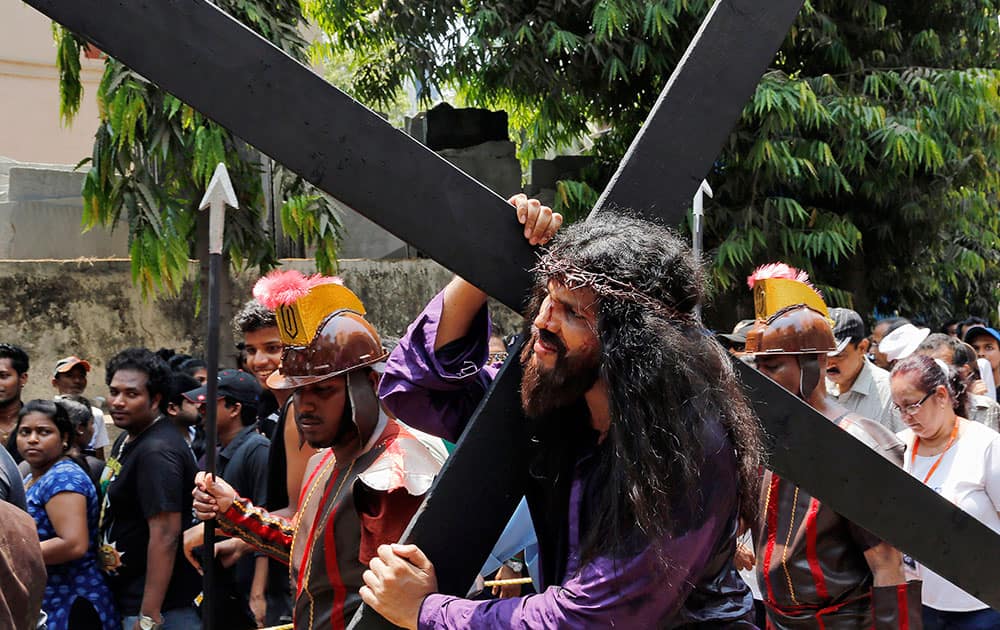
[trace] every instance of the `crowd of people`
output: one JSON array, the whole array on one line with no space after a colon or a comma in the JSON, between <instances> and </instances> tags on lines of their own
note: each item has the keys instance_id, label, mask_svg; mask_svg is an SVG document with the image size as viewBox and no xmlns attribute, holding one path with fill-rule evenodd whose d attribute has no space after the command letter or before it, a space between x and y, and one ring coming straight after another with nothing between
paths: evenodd
<instances>
[{"instance_id":1,"label":"crowd of people","mask_svg":"<svg viewBox=\"0 0 1000 630\"><path fill-rule=\"evenodd\" d=\"M4 522L0 568L0 626L31 629L197 629L205 613L200 571L213 561L216 578L211 614L227 628L345 628L362 601L403 628L607 627L846 628L1000 628L1000 613L831 509L792 482L766 469L761 433L726 351L751 364L823 416L1000 533L1000 333L980 318L946 323L938 334L902 318L880 319L869 333L859 312L828 306L803 273L783 265L764 266L750 277L756 316L719 335L706 331L696 311L706 289L702 271L681 239L657 224L617 213L560 230L561 216L520 194L510 200L529 244L546 246L538 262L523 349L521 401L531 432L523 502L466 598L438 593L433 563L417 546L397 544L507 354L507 342L492 328L484 292L457 277L435 296L395 345L368 323L360 298L337 279L280 270L262 278L233 322L243 352L239 367L218 371L217 400L209 400L205 361L164 349L127 348L108 359L100 401L85 399L92 364L73 355L52 366L53 399L22 401L30 357L16 345L0 343L0 516ZM204 549L204 521L214 520L222 536L210 553ZM218 443L206 444L203 424L210 405L215 409ZM218 455L215 474L204 472L209 448ZM119 433L111 443L108 419Z\"/></svg>"}]
</instances>

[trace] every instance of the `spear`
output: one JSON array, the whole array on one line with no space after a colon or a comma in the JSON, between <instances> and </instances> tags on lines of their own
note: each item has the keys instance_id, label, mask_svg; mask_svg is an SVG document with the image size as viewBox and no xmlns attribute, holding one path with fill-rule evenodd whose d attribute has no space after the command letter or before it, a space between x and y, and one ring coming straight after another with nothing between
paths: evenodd
<instances>
[{"instance_id":1,"label":"spear","mask_svg":"<svg viewBox=\"0 0 1000 630\"><path fill-rule=\"evenodd\" d=\"M696 263L700 265L703 252L704 195L708 195L709 198L713 197L713 192L707 181L703 180L693 198L692 229L692 250ZM698 315L701 316L701 306L699 303L695 308Z\"/></svg>"},{"instance_id":2,"label":"spear","mask_svg":"<svg viewBox=\"0 0 1000 630\"><path fill-rule=\"evenodd\" d=\"M214 478L216 473L217 413L219 346L220 288L225 212L226 205L238 210L238 204L225 164L219 162L199 206L200 210L209 209L209 283L206 361L207 365L205 434L206 438L206 471ZM216 603L214 559L215 520L204 521L203 599L201 603L203 630L214 630L214 607Z\"/></svg>"}]
</instances>

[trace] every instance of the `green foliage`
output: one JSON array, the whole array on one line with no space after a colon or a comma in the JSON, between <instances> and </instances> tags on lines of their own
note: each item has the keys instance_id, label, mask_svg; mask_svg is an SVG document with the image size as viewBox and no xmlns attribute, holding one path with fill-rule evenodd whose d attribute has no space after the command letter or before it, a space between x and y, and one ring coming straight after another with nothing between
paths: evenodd
<instances>
[{"instance_id":1,"label":"green foliage","mask_svg":"<svg viewBox=\"0 0 1000 630\"><path fill-rule=\"evenodd\" d=\"M809 270L833 304L852 305L862 311L902 312L934 319L953 313L991 314L1000 298L1000 38L997 0L937 0L933 3L856 0L808 0L708 177L717 195L706 203L706 246L719 295L715 304L750 303L742 279L758 264L781 259ZM593 151L607 173L621 158L711 4L705 0L556 0L535 3L461 0L303 0L306 12L330 35L332 49L349 52L365 64L350 88L367 103L388 99L410 80L426 101L435 89L455 89L471 105L507 109L515 135L523 139L522 155L529 158L571 144L600 126ZM596 176L585 183L560 182L556 204L580 214L604 181Z\"/></svg>"},{"instance_id":2,"label":"green foliage","mask_svg":"<svg viewBox=\"0 0 1000 630\"><path fill-rule=\"evenodd\" d=\"M263 272L277 264L273 239L261 228L266 209L261 173L262 157L257 151L114 59L108 58L97 94L101 123L96 132L92 156L80 164L90 163L82 192L84 201L83 224L85 231L100 226L114 229L122 222L127 224L133 280L142 287L144 295L156 289L176 293L187 273L189 258L196 256L198 205L218 162L226 163L241 208L227 213L223 249L235 269L255 267ZM290 208L309 208L313 220L285 224L293 238L301 239L307 246L317 247L317 266L324 273L336 270L336 250L343 229L331 201L316 189L278 167L276 181L282 216L295 214ZM223 0L221 7L293 56L303 61L306 45L299 32L301 25L300 7L295 1ZM81 99L79 54L83 40L55 25L62 117L69 122L77 111Z\"/></svg>"}]
</instances>

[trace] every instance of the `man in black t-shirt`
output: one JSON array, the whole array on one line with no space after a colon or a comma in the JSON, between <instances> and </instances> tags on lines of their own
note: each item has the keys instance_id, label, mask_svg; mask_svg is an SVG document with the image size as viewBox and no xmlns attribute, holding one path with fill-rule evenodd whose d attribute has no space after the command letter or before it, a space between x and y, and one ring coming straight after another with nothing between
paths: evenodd
<instances>
[{"instance_id":1,"label":"man in black t-shirt","mask_svg":"<svg viewBox=\"0 0 1000 630\"><path fill-rule=\"evenodd\" d=\"M106 379L109 389L108 401L113 421L123 432L114 444L101 481L104 498L101 511L100 534L100 558L124 620L124 630L197 629L201 623L192 601L201 588L196 571L184 560L179 542L182 530L192 523L192 491L196 465L190 450L171 422L161 419L170 384L170 367L148 350L134 347L121 352L109 361Z\"/></svg>"}]
</instances>

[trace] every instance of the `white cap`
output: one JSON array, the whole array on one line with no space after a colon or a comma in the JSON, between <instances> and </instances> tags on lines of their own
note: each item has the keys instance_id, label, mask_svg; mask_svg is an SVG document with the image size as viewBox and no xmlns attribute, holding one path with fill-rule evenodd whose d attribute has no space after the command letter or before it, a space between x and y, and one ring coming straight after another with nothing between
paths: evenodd
<instances>
[{"instance_id":1,"label":"white cap","mask_svg":"<svg viewBox=\"0 0 1000 630\"><path fill-rule=\"evenodd\" d=\"M890 362L905 358L914 352L930 333L929 328L918 328L912 324L908 323L894 330L885 336L878 345L879 351L883 353Z\"/></svg>"}]
</instances>

